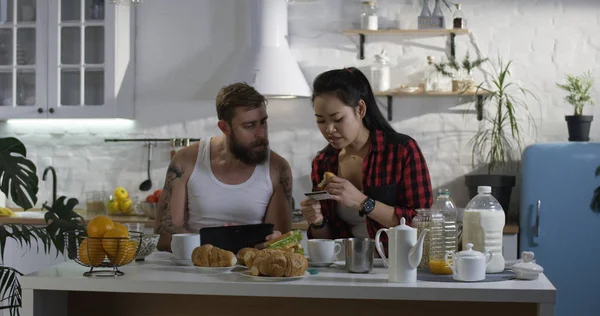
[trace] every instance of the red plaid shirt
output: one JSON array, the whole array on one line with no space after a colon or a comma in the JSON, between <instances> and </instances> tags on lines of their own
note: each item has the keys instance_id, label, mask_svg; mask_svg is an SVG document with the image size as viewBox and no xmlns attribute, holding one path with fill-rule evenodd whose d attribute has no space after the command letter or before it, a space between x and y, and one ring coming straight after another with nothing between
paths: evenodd
<instances>
[{"instance_id":1,"label":"red plaid shirt","mask_svg":"<svg viewBox=\"0 0 600 316\"><path fill-rule=\"evenodd\" d=\"M432 203L432 189L428 170L425 159L416 141L407 135L399 134L384 135L382 131L378 130L371 134L371 142L369 151L363 162L363 193L376 201L394 207L397 218L404 217L408 226L412 223L412 219L416 214L415 209L424 208L430 208ZM311 177L314 191L318 190L316 185L321 182L325 170L337 174L338 168L338 150L328 145L313 159ZM337 215L337 203L333 200L322 200L321 205L322 213L328 224L333 239L353 237L349 225ZM370 238L374 238L377 230L384 227L366 215L366 224ZM382 235L381 240L387 250L387 235ZM311 228L307 231L308 238L312 238Z\"/></svg>"}]
</instances>

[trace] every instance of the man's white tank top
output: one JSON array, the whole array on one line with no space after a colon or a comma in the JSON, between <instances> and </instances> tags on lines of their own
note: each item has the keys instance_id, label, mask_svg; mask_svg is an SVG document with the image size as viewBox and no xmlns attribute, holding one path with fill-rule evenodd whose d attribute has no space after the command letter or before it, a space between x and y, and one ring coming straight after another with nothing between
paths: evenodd
<instances>
[{"instance_id":1,"label":"man's white tank top","mask_svg":"<svg viewBox=\"0 0 600 316\"><path fill-rule=\"evenodd\" d=\"M257 224L262 222L273 191L272 182L270 178L270 151L266 162L256 166L250 178L243 183L235 185L225 184L218 180L212 172L210 160L210 138L201 138L199 142L198 157L193 171L187 183L187 190L189 215L187 226L192 232L198 232L200 228L225 225L229 223L246 224Z\"/></svg>"}]
</instances>

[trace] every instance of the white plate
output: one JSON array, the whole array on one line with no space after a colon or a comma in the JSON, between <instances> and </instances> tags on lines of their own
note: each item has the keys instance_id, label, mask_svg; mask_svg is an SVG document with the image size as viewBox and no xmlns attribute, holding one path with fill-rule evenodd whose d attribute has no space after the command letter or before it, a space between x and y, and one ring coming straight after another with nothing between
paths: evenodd
<instances>
[{"instance_id":1,"label":"white plate","mask_svg":"<svg viewBox=\"0 0 600 316\"><path fill-rule=\"evenodd\" d=\"M175 264L181 266L193 266L193 264L192 260L188 259L176 259L172 257L169 259Z\"/></svg>"},{"instance_id":2,"label":"white plate","mask_svg":"<svg viewBox=\"0 0 600 316\"><path fill-rule=\"evenodd\" d=\"M196 270L201 273L210 274L215 274L228 273L235 268L235 266L229 267L203 267L195 266Z\"/></svg>"},{"instance_id":3,"label":"white plate","mask_svg":"<svg viewBox=\"0 0 600 316\"><path fill-rule=\"evenodd\" d=\"M279 282L296 280L301 279L305 277L310 275L310 273L309 272L305 272L305 274L301 276L291 277L277 277L259 276L255 276L251 274L249 270L248 271L238 272L242 275L249 278L253 279L257 281L272 282Z\"/></svg>"},{"instance_id":4,"label":"white plate","mask_svg":"<svg viewBox=\"0 0 600 316\"><path fill-rule=\"evenodd\" d=\"M373 265L373 267L378 268L386 268L385 264L382 258L374 258ZM345 269L345 261L337 261L333 264L337 267L343 269Z\"/></svg>"}]
</instances>

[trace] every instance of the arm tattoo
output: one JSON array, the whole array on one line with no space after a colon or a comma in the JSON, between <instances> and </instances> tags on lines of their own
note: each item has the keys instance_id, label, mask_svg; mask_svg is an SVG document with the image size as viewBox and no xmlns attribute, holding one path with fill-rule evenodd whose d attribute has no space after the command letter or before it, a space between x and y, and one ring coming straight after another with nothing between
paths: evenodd
<instances>
[{"instance_id":1,"label":"arm tattoo","mask_svg":"<svg viewBox=\"0 0 600 316\"><path fill-rule=\"evenodd\" d=\"M158 229L158 233L161 234L165 233L172 234L181 232L182 228L173 225L171 216L170 207L170 202L173 191L172 181L179 178L183 175L183 171L172 161L168 168L167 173L165 185L163 191L159 205L160 221L160 225Z\"/></svg>"},{"instance_id":2,"label":"arm tattoo","mask_svg":"<svg viewBox=\"0 0 600 316\"><path fill-rule=\"evenodd\" d=\"M292 198L292 178L290 166L284 165L282 169L280 169L279 181L284 191L284 194L286 198L289 202L290 207L293 207Z\"/></svg>"}]
</instances>

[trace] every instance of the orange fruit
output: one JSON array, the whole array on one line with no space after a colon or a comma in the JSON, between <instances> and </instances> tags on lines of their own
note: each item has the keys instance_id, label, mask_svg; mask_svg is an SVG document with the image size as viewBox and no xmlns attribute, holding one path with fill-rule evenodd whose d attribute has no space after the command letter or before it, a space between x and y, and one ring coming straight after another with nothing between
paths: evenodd
<instances>
[{"instance_id":1,"label":"orange fruit","mask_svg":"<svg viewBox=\"0 0 600 316\"><path fill-rule=\"evenodd\" d=\"M109 257L116 257L120 250L128 248L129 243L129 232L121 228L113 228L104 234L102 241L102 246L104 250Z\"/></svg>"},{"instance_id":2,"label":"orange fruit","mask_svg":"<svg viewBox=\"0 0 600 316\"><path fill-rule=\"evenodd\" d=\"M130 263L134 258L138 246L138 242L129 240L125 243L121 243L124 245L118 249L116 256L110 256L108 257L111 263L115 265L124 265Z\"/></svg>"},{"instance_id":3,"label":"orange fruit","mask_svg":"<svg viewBox=\"0 0 600 316\"><path fill-rule=\"evenodd\" d=\"M105 254L102 246L102 242L100 239L86 238L81 243L78 250L79 258L82 263L86 265L94 267L99 266L103 262L105 258Z\"/></svg>"},{"instance_id":4,"label":"orange fruit","mask_svg":"<svg viewBox=\"0 0 600 316\"><path fill-rule=\"evenodd\" d=\"M98 215L93 218L88 224L87 228L87 232L89 237L103 237L106 233L114 228L114 223L109 217L102 215Z\"/></svg>"},{"instance_id":5,"label":"orange fruit","mask_svg":"<svg viewBox=\"0 0 600 316\"><path fill-rule=\"evenodd\" d=\"M118 222L114 222L114 228L119 228L125 230L127 233L127 237L129 237L129 232L127 227L123 224Z\"/></svg>"}]
</instances>

